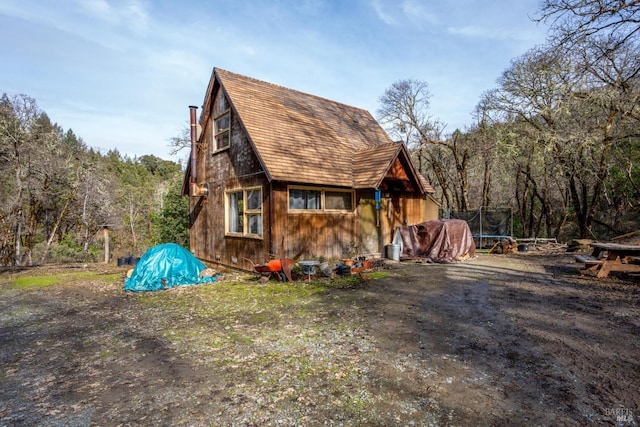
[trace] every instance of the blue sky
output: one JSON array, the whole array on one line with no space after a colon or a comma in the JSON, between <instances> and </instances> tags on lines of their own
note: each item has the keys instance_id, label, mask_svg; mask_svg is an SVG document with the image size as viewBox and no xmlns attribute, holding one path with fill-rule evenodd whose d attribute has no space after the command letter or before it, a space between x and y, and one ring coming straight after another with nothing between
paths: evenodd
<instances>
[{"instance_id":1,"label":"blue sky","mask_svg":"<svg viewBox=\"0 0 640 427\"><path fill-rule=\"evenodd\" d=\"M0 5L0 92L12 95L22 93L35 98L41 109L66 130L70 128L89 145L104 152L114 148L131 157L149 154L178 161L189 153L170 157L169 138L180 135L188 120L188 105L201 105L214 66L369 110L375 117L379 97L396 81L409 78L427 82L432 93L431 114L447 124L446 132L473 124L472 111L484 91L491 89L510 61L546 39L546 26L531 21L538 7L538 0L202 0L1 0Z\"/></svg>"}]
</instances>

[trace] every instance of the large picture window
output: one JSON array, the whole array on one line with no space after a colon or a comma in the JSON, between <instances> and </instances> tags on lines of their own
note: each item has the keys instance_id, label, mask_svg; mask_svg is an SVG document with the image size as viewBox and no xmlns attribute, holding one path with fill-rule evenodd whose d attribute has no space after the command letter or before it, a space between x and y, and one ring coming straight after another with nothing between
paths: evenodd
<instances>
[{"instance_id":1,"label":"large picture window","mask_svg":"<svg viewBox=\"0 0 640 427\"><path fill-rule=\"evenodd\" d=\"M261 188L250 188L231 191L227 192L226 203L226 230L228 234L257 237L262 237L262 192Z\"/></svg>"},{"instance_id":2,"label":"large picture window","mask_svg":"<svg viewBox=\"0 0 640 427\"><path fill-rule=\"evenodd\" d=\"M215 118L214 123L214 127L215 151L220 150L229 147L230 143L230 115L229 110L221 115Z\"/></svg>"},{"instance_id":3,"label":"large picture window","mask_svg":"<svg viewBox=\"0 0 640 427\"><path fill-rule=\"evenodd\" d=\"M303 188L289 187L289 211L312 211L316 212L331 211L349 212L353 211L353 191L348 190L320 189Z\"/></svg>"}]
</instances>

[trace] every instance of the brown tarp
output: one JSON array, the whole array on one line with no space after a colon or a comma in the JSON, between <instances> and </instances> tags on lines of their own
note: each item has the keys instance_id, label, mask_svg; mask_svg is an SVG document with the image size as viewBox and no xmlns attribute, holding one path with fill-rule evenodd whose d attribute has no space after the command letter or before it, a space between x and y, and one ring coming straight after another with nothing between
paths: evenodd
<instances>
[{"instance_id":1,"label":"brown tarp","mask_svg":"<svg viewBox=\"0 0 640 427\"><path fill-rule=\"evenodd\" d=\"M426 258L430 261L442 263L451 262L474 256L476 247L471 231L466 221L454 219L445 219L425 222L414 225L397 227L394 243L401 239L402 253L402 258Z\"/></svg>"}]
</instances>

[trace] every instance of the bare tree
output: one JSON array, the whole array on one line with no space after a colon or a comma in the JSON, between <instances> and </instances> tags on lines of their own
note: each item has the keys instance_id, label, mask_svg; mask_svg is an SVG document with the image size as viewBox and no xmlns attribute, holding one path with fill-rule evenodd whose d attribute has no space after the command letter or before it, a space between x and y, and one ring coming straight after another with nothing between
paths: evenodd
<instances>
[{"instance_id":1,"label":"bare tree","mask_svg":"<svg viewBox=\"0 0 640 427\"><path fill-rule=\"evenodd\" d=\"M543 226L546 234L551 234L558 219L566 216L566 204L560 203L563 192L557 185L562 163L558 161L565 151L564 130L558 126L568 114L567 103L576 89L575 77L571 64L553 51L540 47L531 50L521 57L513 61L511 67L504 71L498 82L499 88L484 94L480 105L483 110L494 114L492 118L500 123L511 123L509 132L502 135L501 147L512 164L515 173L514 192L523 234L529 236L541 236Z\"/></svg>"},{"instance_id":2,"label":"bare tree","mask_svg":"<svg viewBox=\"0 0 640 427\"><path fill-rule=\"evenodd\" d=\"M473 163L474 179L469 181L476 183L474 191L469 193L476 195L474 206L513 206L511 194L508 188L511 174L505 164L499 143L499 136L504 126L499 123L491 123L490 112L481 99L473 114L478 122L465 133L471 140L470 144L474 147L473 155L470 159Z\"/></svg>"},{"instance_id":3,"label":"bare tree","mask_svg":"<svg viewBox=\"0 0 640 427\"><path fill-rule=\"evenodd\" d=\"M377 112L381 123L393 137L402 137L408 147L416 153L420 171L435 178L434 184L442 190L442 198L446 207L453 207L460 211L466 211L469 206L469 180L468 176L470 153L470 146L461 132L457 131L449 138L442 137L445 125L430 115L429 111L431 95L427 83L409 79L396 82L379 98L380 106Z\"/></svg>"},{"instance_id":4,"label":"bare tree","mask_svg":"<svg viewBox=\"0 0 640 427\"><path fill-rule=\"evenodd\" d=\"M101 156L91 152L84 152L81 159L83 167L78 172L78 177L80 184L78 190L78 205L75 210L78 217L76 224L82 224L83 229L79 231L81 244L84 253L88 255L89 247L97 233L105 226L115 226L116 217L115 200L115 190L113 184L114 177L105 170Z\"/></svg>"},{"instance_id":5,"label":"bare tree","mask_svg":"<svg viewBox=\"0 0 640 427\"><path fill-rule=\"evenodd\" d=\"M636 43L637 39L640 34L640 0L542 0L537 21L543 21L551 23L551 29L559 44L573 44L588 39L592 39L596 36L615 41L614 47L629 43Z\"/></svg>"},{"instance_id":6,"label":"bare tree","mask_svg":"<svg viewBox=\"0 0 640 427\"><path fill-rule=\"evenodd\" d=\"M190 137L190 123L187 122L181 129L179 135L174 137L171 137L169 141L169 146L171 149L170 154L175 155L181 152L186 149L186 150L190 149L191 142Z\"/></svg>"},{"instance_id":7,"label":"bare tree","mask_svg":"<svg viewBox=\"0 0 640 427\"><path fill-rule=\"evenodd\" d=\"M17 95L11 98L3 94L0 104L0 149L1 157L0 167L7 172L7 176L12 176L12 180L3 184L6 192L2 207L6 226L4 235L2 239L4 257L12 257L11 263L22 264L23 260L22 236L27 224L27 216L25 212L25 206L28 196L28 185L29 159L34 148L31 137L31 131L41 113L34 99L24 95Z\"/></svg>"},{"instance_id":8,"label":"bare tree","mask_svg":"<svg viewBox=\"0 0 640 427\"><path fill-rule=\"evenodd\" d=\"M598 218L598 212L607 212L601 205L612 164L612 149L637 135L637 120L635 126L630 123L637 114L637 58L627 53L627 47L605 52L594 60L594 51L599 45L597 40L576 44L572 52L542 47L534 49L512 63L512 67L505 71L499 81L499 88L485 95L484 102L502 113L502 118L511 120L520 137L514 148L514 157L521 180L517 189L518 201L523 221L534 232L540 227L535 224L544 218L547 230L558 229L567 218L570 204L582 237L591 237L593 223L603 223L602 218ZM563 213L556 209L561 206L566 207ZM533 215L538 210L541 216Z\"/></svg>"}]
</instances>

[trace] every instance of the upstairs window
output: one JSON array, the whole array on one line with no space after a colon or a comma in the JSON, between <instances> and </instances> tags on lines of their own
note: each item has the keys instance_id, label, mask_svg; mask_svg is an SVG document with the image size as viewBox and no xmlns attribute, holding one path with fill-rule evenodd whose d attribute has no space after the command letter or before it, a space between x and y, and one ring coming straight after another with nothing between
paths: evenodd
<instances>
[{"instance_id":1,"label":"upstairs window","mask_svg":"<svg viewBox=\"0 0 640 427\"><path fill-rule=\"evenodd\" d=\"M216 151L224 149L230 146L230 115L229 110L221 115L215 118L214 123L214 131L215 149Z\"/></svg>"}]
</instances>

